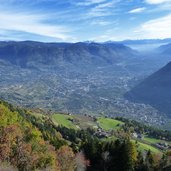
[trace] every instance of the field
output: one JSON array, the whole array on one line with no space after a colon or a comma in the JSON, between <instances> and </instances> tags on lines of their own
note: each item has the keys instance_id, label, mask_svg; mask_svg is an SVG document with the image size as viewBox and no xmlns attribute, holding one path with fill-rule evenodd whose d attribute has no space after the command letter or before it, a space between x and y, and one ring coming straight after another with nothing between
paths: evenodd
<instances>
[{"instance_id":1,"label":"field","mask_svg":"<svg viewBox=\"0 0 171 171\"><path fill-rule=\"evenodd\" d=\"M104 130L105 131L109 131L113 129L116 129L114 130L121 128L121 126L125 123L118 120L113 119L109 118L101 117L94 118L90 116L78 115L57 114L56 114L53 114L51 117L54 124L59 125L66 127L70 129L76 129L74 130L82 129L93 128L95 129L100 128ZM154 153L161 153L161 150L153 146L155 144L160 142L164 142L164 141L150 137L146 136L141 140L139 139L130 140L133 142L137 144L139 150L147 151L150 150ZM110 136L102 139L104 140L102 141L112 141L117 139L118 138L114 136ZM37 115L40 117L43 115Z\"/></svg>"},{"instance_id":2,"label":"field","mask_svg":"<svg viewBox=\"0 0 171 171\"><path fill-rule=\"evenodd\" d=\"M52 119L55 124L64 126L65 127L75 129L79 129L96 128L97 130L97 124L94 120L93 118L87 116L79 115L74 115L58 114L54 114L53 116L52 114Z\"/></svg>"},{"instance_id":3,"label":"field","mask_svg":"<svg viewBox=\"0 0 171 171\"><path fill-rule=\"evenodd\" d=\"M138 142L139 148L139 150L144 150L148 151L149 150L154 153L160 153L162 152L158 149L150 145L144 143Z\"/></svg>"},{"instance_id":4,"label":"field","mask_svg":"<svg viewBox=\"0 0 171 171\"><path fill-rule=\"evenodd\" d=\"M162 140L157 139L149 137L144 137L144 141L149 142L147 143L155 144L161 142Z\"/></svg>"},{"instance_id":5,"label":"field","mask_svg":"<svg viewBox=\"0 0 171 171\"><path fill-rule=\"evenodd\" d=\"M78 129L78 127L82 129L91 128L97 128L99 127L105 130L117 129L123 124L124 124L123 122L113 119L101 117L97 118L97 121L96 121L92 118L88 116L75 115L71 115L59 114L54 114L53 116L52 114L52 119L57 125L61 125L65 127L74 129Z\"/></svg>"},{"instance_id":6,"label":"field","mask_svg":"<svg viewBox=\"0 0 171 171\"><path fill-rule=\"evenodd\" d=\"M144 143L137 141L136 143L136 140L130 140L133 142L137 144L138 148L140 151L145 151L143 150L148 151L149 150L154 153L159 153L160 155L161 151L160 150L152 146L145 143Z\"/></svg>"},{"instance_id":7,"label":"field","mask_svg":"<svg viewBox=\"0 0 171 171\"><path fill-rule=\"evenodd\" d=\"M58 125L59 125L72 129L78 129L76 125L74 125L72 121L73 117L68 115L60 114L54 114L52 117L53 122Z\"/></svg>"},{"instance_id":8,"label":"field","mask_svg":"<svg viewBox=\"0 0 171 171\"><path fill-rule=\"evenodd\" d=\"M80 115L73 115L73 117L76 122L81 129L93 128L97 129L97 124L93 118L88 116Z\"/></svg>"},{"instance_id":9,"label":"field","mask_svg":"<svg viewBox=\"0 0 171 171\"><path fill-rule=\"evenodd\" d=\"M97 121L97 123L100 125L98 126L105 130L117 129L121 126L119 125L125 124L123 122L113 119L101 117L99 117Z\"/></svg>"}]
</instances>

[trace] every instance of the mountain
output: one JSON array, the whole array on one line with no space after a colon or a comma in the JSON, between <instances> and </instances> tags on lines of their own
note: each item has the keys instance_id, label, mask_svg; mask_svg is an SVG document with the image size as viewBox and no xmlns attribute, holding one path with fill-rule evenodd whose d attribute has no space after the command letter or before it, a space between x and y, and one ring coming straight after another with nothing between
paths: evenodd
<instances>
[{"instance_id":1,"label":"mountain","mask_svg":"<svg viewBox=\"0 0 171 171\"><path fill-rule=\"evenodd\" d=\"M1 98L13 104L25 107L33 108L41 108L61 112L80 114L88 113L92 115L96 115L103 113L107 116L121 116L129 118L139 119L141 115L141 121L155 125L160 125L166 121L165 117L160 118L161 114L151 107L142 105L141 104L135 105L131 102L127 102L123 97L126 91L141 79L150 74L157 68L161 67L161 62L151 58L151 56L144 58L139 53L124 45L114 42L99 43L91 42L65 43L46 43L27 41L22 42L0 42L0 73L1 77L0 82L0 98Z\"/></svg>"},{"instance_id":2,"label":"mountain","mask_svg":"<svg viewBox=\"0 0 171 171\"><path fill-rule=\"evenodd\" d=\"M171 42L171 38L166 38L168 39L147 39L133 40L125 40L120 42L120 43L127 44L157 44L162 43L160 44L166 43L164 44Z\"/></svg>"},{"instance_id":3,"label":"mountain","mask_svg":"<svg viewBox=\"0 0 171 171\"><path fill-rule=\"evenodd\" d=\"M170 118L171 116L171 62L169 63L161 69L153 74L147 78L142 82L135 87L125 95L125 97L134 102L149 104L154 107L158 109L160 111L166 113Z\"/></svg>"},{"instance_id":4,"label":"mountain","mask_svg":"<svg viewBox=\"0 0 171 171\"><path fill-rule=\"evenodd\" d=\"M133 49L144 52L151 51L156 51L156 48L161 47L159 46L165 45L169 43L171 43L171 38L166 38L168 39L148 39L132 40L125 40L117 43L120 43L132 48Z\"/></svg>"},{"instance_id":5,"label":"mountain","mask_svg":"<svg viewBox=\"0 0 171 171\"><path fill-rule=\"evenodd\" d=\"M0 42L0 59L10 62L12 64L19 66L23 68L33 67L38 68L44 66L57 66L64 63L72 63L79 64L77 63L88 64L99 65L112 64L124 57L127 58L131 56L135 56L136 52L129 48L121 44L115 43L110 44L86 43L79 42L77 43L46 43L27 41L22 42Z\"/></svg>"},{"instance_id":6,"label":"mountain","mask_svg":"<svg viewBox=\"0 0 171 171\"><path fill-rule=\"evenodd\" d=\"M165 55L170 56L171 52L171 43L168 44L164 45L163 45L158 48L158 51L163 55Z\"/></svg>"}]
</instances>

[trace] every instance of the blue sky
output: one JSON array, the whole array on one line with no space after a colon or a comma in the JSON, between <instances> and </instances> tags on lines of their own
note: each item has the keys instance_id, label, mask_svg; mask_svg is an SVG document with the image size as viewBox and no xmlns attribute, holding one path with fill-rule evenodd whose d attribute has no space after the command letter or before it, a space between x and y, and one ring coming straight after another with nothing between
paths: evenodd
<instances>
[{"instance_id":1,"label":"blue sky","mask_svg":"<svg viewBox=\"0 0 171 171\"><path fill-rule=\"evenodd\" d=\"M0 0L0 40L31 40L49 42L74 42L90 40L91 41L99 41L97 42L112 40L136 39L167 38L171 37L171 0Z\"/></svg>"}]
</instances>

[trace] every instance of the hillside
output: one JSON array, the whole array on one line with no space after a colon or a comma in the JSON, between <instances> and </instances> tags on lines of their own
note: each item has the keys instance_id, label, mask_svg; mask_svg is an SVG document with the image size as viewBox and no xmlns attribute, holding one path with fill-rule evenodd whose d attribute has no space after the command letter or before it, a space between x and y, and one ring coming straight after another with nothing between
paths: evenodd
<instances>
[{"instance_id":1,"label":"hillside","mask_svg":"<svg viewBox=\"0 0 171 171\"><path fill-rule=\"evenodd\" d=\"M166 113L170 118L171 116L171 86L170 88L171 82L171 63L168 63L167 65L158 71L147 78L142 82L135 87L129 92L125 95L128 99L133 101L136 102L142 103L149 104L154 107L161 111L161 112Z\"/></svg>"},{"instance_id":2,"label":"hillside","mask_svg":"<svg viewBox=\"0 0 171 171\"><path fill-rule=\"evenodd\" d=\"M139 145L138 144L138 149L142 151L146 151L150 150L154 153L160 153L161 155L162 150L165 151L171 144L170 132L164 131L159 130L151 127L151 128L140 123L121 118L109 118L101 116L102 117L97 117L89 115L81 115L65 114L61 114L57 113L59 114L52 114L50 117L55 125L63 128L64 129L71 129L76 131L83 130L91 130L91 133L104 141L111 141L116 140L121 138L122 139L126 134L126 132L129 133L133 142L137 141ZM40 118L44 116L44 113L43 115L39 113L33 113L36 117ZM157 145L161 143L162 144L166 143L167 145L168 143L168 147L163 147L159 145ZM66 131L59 130L64 133ZM66 135L63 137L67 137ZM143 127L143 132L142 130Z\"/></svg>"},{"instance_id":3,"label":"hillside","mask_svg":"<svg viewBox=\"0 0 171 171\"><path fill-rule=\"evenodd\" d=\"M171 137L169 132L151 128L133 121L126 120L121 118L116 119L100 117L96 118L89 115L82 116L66 114L59 114L49 115L40 110L29 110L17 108L3 101L0 101L0 169L13 169L21 171L40 170L44 170L48 169L52 171L69 171L80 170L95 171L93 170L104 171L104 166L110 171L114 167L118 170L125 170L125 168L134 168L138 171L141 167L154 168L152 167L162 168L168 165L165 164L161 165L165 160L169 165L171 162L169 158L170 154L169 149ZM140 134L144 134L145 138L135 137ZM106 155L110 160L106 160L102 155ZM152 160L154 161L153 165L147 162ZM163 153L165 153L165 159L161 158ZM146 159L141 160L143 155ZM141 132L143 128L145 132ZM79 125L79 127L73 127Z\"/></svg>"},{"instance_id":4,"label":"hillside","mask_svg":"<svg viewBox=\"0 0 171 171\"><path fill-rule=\"evenodd\" d=\"M171 43L164 45L159 47L158 50L159 50L161 54L169 56L171 52Z\"/></svg>"},{"instance_id":5,"label":"hillside","mask_svg":"<svg viewBox=\"0 0 171 171\"><path fill-rule=\"evenodd\" d=\"M41 170L45 168L49 168L49 169L57 171L61 169L60 161L56 158L57 152L57 147L56 149L46 141L43 136L43 132L42 132L29 121L22 116L23 111L12 106L0 100L0 166L7 164L11 165L16 168L20 171L27 170L27 171L32 170L37 170L37 169ZM56 147L58 146L58 151L63 145L67 144L60 134L57 131L52 134L56 137L54 139L56 143ZM72 154L72 149L70 153Z\"/></svg>"},{"instance_id":6,"label":"hillside","mask_svg":"<svg viewBox=\"0 0 171 171\"><path fill-rule=\"evenodd\" d=\"M114 43L110 44L87 43L78 42L80 43L46 43L26 41L24 42L0 42L0 59L11 63L12 64L19 66L23 68L33 68L40 69L43 67L58 67L66 63L79 64L77 63L83 64L104 65L108 64L112 64L119 60L123 58L125 59L131 56L135 56L136 52L125 46L121 44Z\"/></svg>"}]
</instances>

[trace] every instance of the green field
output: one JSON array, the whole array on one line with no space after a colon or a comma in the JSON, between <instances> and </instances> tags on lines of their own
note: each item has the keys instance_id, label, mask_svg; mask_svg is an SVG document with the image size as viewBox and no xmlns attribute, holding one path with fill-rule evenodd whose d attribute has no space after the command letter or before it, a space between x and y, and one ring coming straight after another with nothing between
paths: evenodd
<instances>
[{"instance_id":1,"label":"green field","mask_svg":"<svg viewBox=\"0 0 171 171\"><path fill-rule=\"evenodd\" d=\"M101 117L98 117L96 121L96 118L95 121L92 117L77 115L73 115L59 114L55 114L51 116L53 121L56 125L61 125L70 129L85 129L90 127L92 128L99 127L107 131L110 130L114 129L118 129L125 123L114 119ZM145 151L151 150L151 152L156 153L160 153L162 152L158 149L151 145L162 141L162 140L157 139L146 136L145 136L142 142L140 141L137 142L137 145L139 150L147 150ZM112 141L117 139L116 137L112 136L113 137L105 138L104 137L103 141ZM136 140L130 140L135 143L136 143ZM42 115L38 115L38 117L42 117Z\"/></svg>"},{"instance_id":2,"label":"green field","mask_svg":"<svg viewBox=\"0 0 171 171\"><path fill-rule=\"evenodd\" d=\"M85 116L81 115L73 115L73 117L77 122L77 123L81 129L94 128L96 129L97 128L97 124L92 117Z\"/></svg>"},{"instance_id":3,"label":"green field","mask_svg":"<svg viewBox=\"0 0 171 171\"><path fill-rule=\"evenodd\" d=\"M158 142L170 144L171 146L171 142L159 139L149 137L145 137L143 140L148 143L153 144L160 143Z\"/></svg>"},{"instance_id":4,"label":"green field","mask_svg":"<svg viewBox=\"0 0 171 171\"><path fill-rule=\"evenodd\" d=\"M54 114L53 116L52 114L52 119L55 124L64 126L65 127L74 129L78 129L78 127L84 129L85 129L89 127L98 127L98 126L105 130L108 130L120 128L120 125L124 124L123 122L113 119L101 117L97 118L97 120L96 122L91 119L92 118L76 115L71 116L63 114ZM69 119L73 119L77 121L76 123L73 122Z\"/></svg>"},{"instance_id":5,"label":"green field","mask_svg":"<svg viewBox=\"0 0 171 171\"><path fill-rule=\"evenodd\" d=\"M138 149L141 151L145 151L143 150L148 151L149 150L154 153L160 153L162 152L158 149L152 146L138 141L137 143L138 147ZM133 140L131 141L135 143L137 141Z\"/></svg>"},{"instance_id":6,"label":"green field","mask_svg":"<svg viewBox=\"0 0 171 171\"><path fill-rule=\"evenodd\" d=\"M150 145L139 142L138 141L139 148L140 150L144 150L148 151L149 150L154 153L160 153L162 152L158 149Z\"/></svg>"},{"instance_id":7,"label":"green field","mask_svg":"<svg viewBox=\"0 0 171 171\"><path fill-rule=\"evenodd\" d=\"M54 114L52 117L53 122L58 125L59 125L72 129L78 129L77 126L69 119L73 119L73 117L68 115L60 114Z\"/></svg>"},{"instance_id":8,"label":"green field","mask_svg":"<svg viewBox=\"0 0 171 171\"><path fill-rule=\"evenodd\" d=\"M144 139L143 140L149 143L154 144L161 142L162 140L157 139L149 137L144 137Z\"/></svg>"},{"instance_id":9,"label":"green field","mask_svg":"<svg viewBox=\"0 0 171 171\"><path fill-rule=\"evenodd\" d=\"M40 113L37 113L33 112L35 113L29 113L32 115L36 117L37 118L39 118L46 117L46 116Z\"/></svg>"},{"instance_id":10,"label":"green field","mask_svg":"<svg viewBox=\"0 0 171 171\"><path fill-rule=\"evenodd\" d=\"M143 151L145 150L146 151L150 150L152 153L156 153L161 154L161 151L158 149L150 145L137 141L137 144L136 141L137 140L130 140L134 143L136 143L138 148L138 150ZM110 142L111 141L115 141L117 138L113 136L111 137L102 139L104 140L102 141Z\"/></svg>"},{"instance_id":11,"label":"green field","mask_svg":"<svg viewBox=\"0 0 171 171\"><path fill-rule=\"evenodd\" d=\"M120 127L120 125L125 124L123 122L113 119L107 118L99 117L97 121L97 122L102 129L107 130L116 129Z\"/></svg>"}]
</instances>

